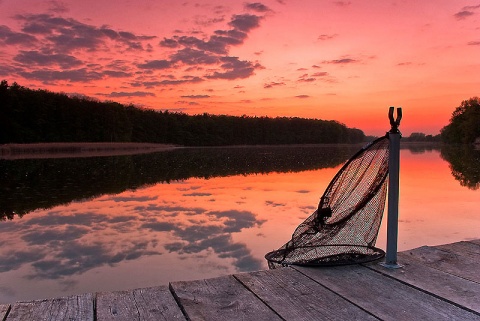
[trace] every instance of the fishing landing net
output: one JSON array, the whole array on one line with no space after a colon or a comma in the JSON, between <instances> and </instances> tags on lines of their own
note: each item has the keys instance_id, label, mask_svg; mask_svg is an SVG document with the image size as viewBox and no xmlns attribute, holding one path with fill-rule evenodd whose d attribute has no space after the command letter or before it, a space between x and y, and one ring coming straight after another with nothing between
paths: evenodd
<instances>
[{"instance_id":1,"label":"fishing landing net","mask_svg":"<svg viewBox=\"0 0 480 321\"><path fill-rule=\"evenodd\" d=\"M374 247L384 211L387 188L388 167L389 159L389 143L388 135L377 139L364 147L345 163L330 183L322 196L317 210L296 228L290 240L277 250L265 254L270 269L282 266L294 265L317 266L342 265L372 261L381 258L385 255L384 251Z\"/></svg>"}]
</instances>

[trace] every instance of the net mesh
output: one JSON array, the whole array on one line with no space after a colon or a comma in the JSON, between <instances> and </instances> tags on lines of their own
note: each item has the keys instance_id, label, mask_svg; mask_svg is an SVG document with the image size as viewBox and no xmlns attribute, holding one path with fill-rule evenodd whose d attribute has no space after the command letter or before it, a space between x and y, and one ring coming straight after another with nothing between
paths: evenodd
<instances>
[{"instance_id":1,"label":"net mesh","mask_svg":"<svg viewBox=\"0 0 480 321\"><path fill-rule=\"evenodd\" d=\"M384 211L387 188L389 150L388 136L377 139L363 148L350 158L335 176L328 186L320 200L318 209L296 228L290 240L280 248L265 255L270 268L288 265L341 265L365 262L384 257L384 251L375 247L376 240Z\"/></svg>"}]
</instances>

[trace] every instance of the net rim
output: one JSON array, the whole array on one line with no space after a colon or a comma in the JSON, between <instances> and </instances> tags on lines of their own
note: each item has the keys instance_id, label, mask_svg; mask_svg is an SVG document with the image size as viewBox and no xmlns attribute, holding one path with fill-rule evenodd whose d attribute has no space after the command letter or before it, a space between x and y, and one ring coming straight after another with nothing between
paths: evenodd
<instances>
[{"instance_id":1,"label":"net rim","mask_svg":"<svg viewBox=\"0 0 480 321\"><path fill-rule=\"evenodd\" d=\"M305 246L305 245L296 247L296 249L316 248L335 247L348 247L365 248L373 251L373 253L367 254L363 254L363 259L358 259L354 261L349 262L345 261L341 262L337 261L333 262L293 262L285 263L283 259L274 259L273 256L281 254L283 257L283 252L288 251L285 248L276 250L269 252L265 255L265 259L270 263L277 264L283 266L289 266L293 265L298 266L331 266L350 265L371 262L383 258L385 255L385 251L381 249L374 246L351 244L326 244L324 245L315 245ZM340 255L336 254L335 255L325 256L321 258L326 259L338 256Z\"/></svg>"}]
</instances>

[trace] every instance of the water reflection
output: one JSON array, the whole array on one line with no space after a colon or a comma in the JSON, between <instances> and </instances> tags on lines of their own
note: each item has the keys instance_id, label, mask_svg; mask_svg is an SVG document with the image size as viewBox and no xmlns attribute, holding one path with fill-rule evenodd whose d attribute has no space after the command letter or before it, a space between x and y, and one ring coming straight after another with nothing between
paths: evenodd
<instances>
[{"instance_id":1,"label":"water reflection","mask_svg":"<svg viewBox=\"0 0 480 321\"><path fill-rule=\"evenodd\" d=\"M187 179L192 177L209 178L223 176L242 175L275 172L295 172L336 166L349 158L357 146L333 146L321 148L311 146L281 147L265 147L182 149L157 153L125 156L80 158L44 159L0 160L0 218L12 219L16 215L20 216L37 209L46 209L75 200L87 199L106 194L120 193L126 190L139 188L146 185Z\"/></svg>"},{"instance_id":2,"label":"water reflection","mask_svg":"<svg viewBox=\"0 0 480 321\"><path fill-rule=\"evenodd\" d=\"M473 190L476 190L480 188L480 150L472 148L471 146L447 146L442 146L441 153L441 157L449 163L450 165L451 172L454 178L459 181L461 185Z\"/></svg>"},{"instance_id":3,"label":"water reflection","mask_svg":"<svg viewBox=\"0 0 480 321\"><path fill-rule=\"evenodd\" d=\"M159 154L83 159L25 160L1 161L0 181L2 213L31 213L11 220L0 221L0 303L89 292L118 290L166 284L170 281L196 279L267 268L263 254L282 245L291 235L296 226L314 211L320 196L343 162L359 148L357 147L248 148L181 150ZM418 146L402 150L399 250L430 244L445 243L479 235L478 192L461 186L451 175L449 165L471 182L475 181L475 174L441 159L439 149ZM473 163L462 165L478 170L478 153L467 157ZM377 244L381 249L385 243L385 234L382 228ZM447 152L442 151L442 157L448 160Z\"/></svg>"}]
</instances>

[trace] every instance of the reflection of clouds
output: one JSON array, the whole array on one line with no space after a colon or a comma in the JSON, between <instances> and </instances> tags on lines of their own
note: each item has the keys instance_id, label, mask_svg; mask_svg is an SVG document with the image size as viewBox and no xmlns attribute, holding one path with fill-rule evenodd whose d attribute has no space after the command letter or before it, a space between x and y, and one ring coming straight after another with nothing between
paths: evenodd
<instances>
[{"instance_id":1,"label":"reflection of clouds","mask_svg":"<svg viewBox=\"0 0 480 321\"><path fill-rule=\"evenodd\" d=\"M38 230L30 231L23 235L22 238L25 241L30 244L39 245L45 245L51 242L60 241L65 242L72 241L81 237L91 231L87 228L83 227L72 226L68 226L64 229Z\"/></svg>"},{"instance_id":2,"label":"reflection of clouds","mask_svg":"<svg viewBox=\"0 0 480 321\"><path fill-rule=\"evenodd\" d=\"M64 243L59 247L54 248L55 258L44 258L32 264L35 269L36 274L29 277L34 278L38 278L55 279L76 274L80 274L97 267L107 264L111 265L126 260L133 260L145 255L156 255L161 254L160 252L147 250L148 243L144 242L133 242L129 244L124 242L123 246L119 252L110 244L97 242L90 244L78 241Z\"/></svg>"},{"instance_id":3,"label":"reflection of clouds","mask_svg":"<svg viewBox=\"0 0 480 321\"><path fill-rule=\"evenodd\" d=\"M79 225L90 226L102 223L109 218L105 215L100 215L96 213L91 212L81 213L76 213L69 215L63 215L57 212L50 212L49 215L35 217L30 219L28 222L29 225L37 225L49 227L49 226L66 225Z\"/></svg>"},{"instance_id":4,"label":"reflection of clouds","mask_svg":"<svg viewBox=\"0 0 480 321\"><path fill-rule=\"evenodd\" d=\"M150 197L151 196L135 197L132 196L128 197L112 197L109 199L115 202L142 202L153 201L158 199L158 196L154 196Z\"/></svg>"},{"instance_id":5,"label":"reflection of clouds","mask_svg":"<svg viewBox=\"0 0 480 321\"><path fill-rule=\"evenodd\" d=\"M21 251L17 250L9 250L4 253L0 253L0 272L5 272L18 269L24 264L29 262L33 262L42 259L46 255L45 251L40 250L36 247Z\"/></svg>"},{"instance_id":6,"label":"reflection of clouds","mask_svg":"<svg viewBox=\"0 0 480 321\"><path fill-rule=\"evenodd\" d=\"M283 203L279 203L271 201L265 201L265 204L269 206L276 207L283 207L287 205L288 204Z\"/></svg>"},{"instance_id":7,"label":"reflection of clouds","mask_svg":"<svg viewBox=\"0 0 480 321\"><path fill-rule=\"evenodd\" d=\"M181 188L177 188L178 191L182 191L197 190L201 188L201 186L188 186L190 187Z\"/></svg>"},{"instance_id":8,"label":"reflection of clouds","mask_svg":"<svg viewBox=\"0 0 480 321\"><path fill-rule=\"evenodd\" d=\"M149 223L145 223L140 226L141 228L145 228L149 229L153 231L161 232L162 231L171 231L175 229L176 228L175 224L166 222L153 222Z\"/></svg>"},{"instance_id":9,"label":"reflection of clouds","mask_svg":"<svg viewBox=\"0 0 480 321\"><path fill-rule=\"evenodd\" d=\"M252 227L256 224L259 226L263 224L266 221L257 221L256 217L253 213L246 211L241 211L232 210L228 211L222 211L210 212L209 214L216 216L218 218L226 218L224 232L240 232L244 228L248 228Z\"/></svg>"},{"instance_id":10,"label":"reflection of clouds","mask_svg":"<svg viewBox=\"0 0 480 321\"><path fill-rule=\"evenodd\" d=\"M244 243L235 243L232 238L231 233L235 232L239 232L243 229L262 225L265 221L258 221L253 213L246 211L241 211L232 210L228 211L214 211L206 213L211 220L202 222L202 225L195 225L183 227L178 226L174 231L174 235L180 238L184 242L173 242L165 245L164 248L170 252L177 252L180 254L189 254L198 253L206 250L211 249L221 258L230 258L234 259L234 264L239 271L248 271L261 269L263 263L252 256L250 251Z\"/></svg>"},{"instance_id":11,"label":"reflection of clouds","mask_svg":"<svg viewBox=\"0 0 480 321\"><path fill-rule=\"evenodd\" d=\"M176 206L160 205L150 204L147 206L138 206L134 207L134 210L140 212L146 212L144 211L153 212L166 212L171 213L196 214L200 214L205 212L206 210L202 208L198 208L194 207L195 208L188 207Z\"/></svg>"},{"instance_id":12,"label":"reflection of clouds","mask_svg":"<svg viewBox=\"0 0 480 321\"><path fill-rule=\"evenodd\" d=\"M317 207L313 206L309 205L311 206L300 206L299 208L300 212L307 214L311 214L312 213L316 210L317 210ZM304 216L300 216L301 219Z\"/></svg>"},{"instance_id":13,"label":"reflection of clouds","mask_svg":"<svg viewBox=\"0 0 480 321\"><path fill-rule=\"evenodd\" d=\"M196 196L201 197L208 196L212 196L212 194L210 193L201 192L197 192L195 193L190 193L181 195L184 196Z\"/></svg>"},{"instance_id":14,"label":"reflection of clouds","mask_svg":"<svg viewBox=\"0 0 480 321\"><path fill-rule=\"evenodd\" d=\"M13 297L15 295L15 291L11 287L1 286L0 287L0 293L7 297Z\"/></svg>"},{"instance_id":15,"label":"reflection of clouds","mask_svg":"<svg viewBox=\"0 0 480 321\"><path fill-rule=\"evenodd\" d=\"M164 203L143 205L139 202L152 202L151 198L136 197L134 206L124 206L122 215L114 215L102 213L97 209L84 212L74 208L64 212L50 211L44 215L34 216L25 221L5 222L0 225L1 231L19 237L11 239L12 249L6 248L0 249L0 273L18 269L28 263L35 270L25 277L32 279L50 279L68 283L67 277L80 274L102 266L113 266L121 262L135 260L145 256L160 255L163 250L182 255L207 257L212 251L221 259L232 259L235 267L241 271L262 269L262 261L254 258L246 244L233 241L231 233L261 225L265 222L257 220L256 215L247 211L208 211L200 207L170 206ZM114 202L125 202L129 197L119 197L109 199ZM161 244L162 234L173 242ZM14 244L23 250L13 248Z\"/></svg>"}]
</instances>

